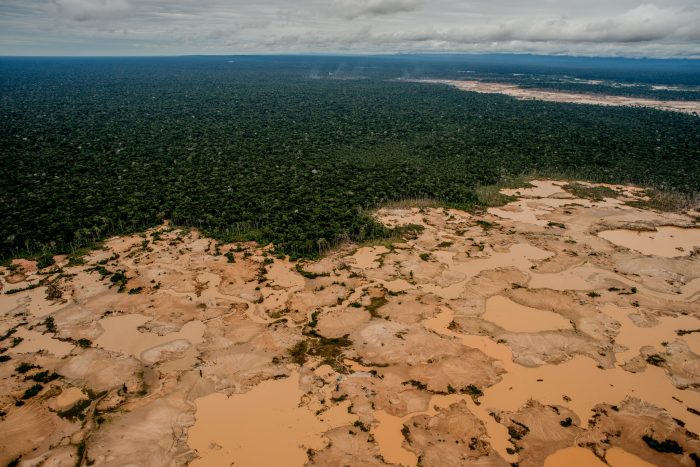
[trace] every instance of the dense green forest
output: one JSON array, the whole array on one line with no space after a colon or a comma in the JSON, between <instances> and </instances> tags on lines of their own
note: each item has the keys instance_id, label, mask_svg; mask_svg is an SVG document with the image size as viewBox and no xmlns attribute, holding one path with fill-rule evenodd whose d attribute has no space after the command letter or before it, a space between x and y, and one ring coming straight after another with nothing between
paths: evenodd
<instances>
[{"instance_id":1,"label":"dense green forest","mask_svg":"<svg viewBox=\"0 0 700 467\"><path fill-rule=\"evenodd\" d=\"M23 253L70 251L109 235L154 226L164 219L199 228L221 240L250 239L275 243L279 250L295 255L312 255L345 239L360 239L389 234L369 217L368 210L390 200L427 197L466 207L479 203L473 188L524 173L563 174L600 181L631 182L693 194L700 190L700 117L640 108L604 107L517 100L504 96L463 92L447 86L395 81L399 76L450 76L466 66L489 72L506 65L421 60L417 58L279 57L191 57L185 58L59 59L0 59L0 259ZM692 73L681 81L692 84Z\"/></svg>"}]
</instances>

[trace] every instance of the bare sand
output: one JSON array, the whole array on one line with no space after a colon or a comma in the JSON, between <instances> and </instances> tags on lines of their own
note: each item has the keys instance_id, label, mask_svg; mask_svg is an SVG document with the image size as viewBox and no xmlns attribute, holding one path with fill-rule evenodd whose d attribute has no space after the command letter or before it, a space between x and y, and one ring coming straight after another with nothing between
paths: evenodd
<instances>
[{"instance_id":1,"label":"bare sand","mask_svg":"<svg viewBox=\"0 0 700 467\"><path fill-rule=\"evenodd\" d=\"M318 275L313 279L300 274L295 263L253 243L222 245L197 233L165 225L138 235L113 238L85 257L85 265L69 266L62 261L64 276L48 275L56 280L62 296L47 298L45 286L0 296L0 346L7 357L0 365L0 465L19 459L25 464L138 465L146 458L157 465L417 465L579 465L694 465L691 455L700 451L700 265L693 226L695 213L660 213L625 204L645 197L638 187L610 186L619 196L600 200L575 198L561 180L533 180L528 187L502 191L515 199L480 216L455 210L397 206L376 211L377 220L391 226L419 223L425 229L417 235L385 246L346 245L318 260L298 265ZM42 279L32 261L21 261L14 272L0 267L2 291L26 287ZM98 263L111 272L123 269L129 282L121 294L108 278L91 269ZM683 454L656 451L645 439L678 444Z\"/></svg>"},{"instance_id":2,"label":"bare sand","mask_svg":"<svg viewBox=\"0 0 700 467\"><path fill-rule=\"evenodd\" d=\"M71 387L61 392L59 395L58 395L53 403L53 408L58 411L64 411L69 409L75 406L79 402L88 399L88 396L79 388L75 387Z\"/></svg>"},{"instance_id":3,"label":"bare sand","mask_svg":"<svg viewBox=\"0 0 700 467\"><path fill-rule=\"evenodd\" d=\"M666 101L644 98L596 94L589 94L555 91L533 88L523 88L517 85L501 83L490 83L472 80L451 80L423 79L421 80L411 80L418 82L450 85L464 91L495 94L502 94L514 97L520 100L535 100L609 106L630 106L655 108L660 110L681 112L691 114L700 114L700 101Z\"/></svg>"}]
</instances>

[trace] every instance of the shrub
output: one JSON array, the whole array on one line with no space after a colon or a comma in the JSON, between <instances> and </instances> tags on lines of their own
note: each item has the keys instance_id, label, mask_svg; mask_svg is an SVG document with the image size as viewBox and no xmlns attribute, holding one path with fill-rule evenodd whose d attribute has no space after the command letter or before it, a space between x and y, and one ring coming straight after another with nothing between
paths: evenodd
<instances>
[{"instance_id":1,"label":"shrub","mask_svg":"<svg viewBox=\"0 0 700 467\"><path fill-rule=\"evenodd\" d=\"M37 383L32 386L26 390L22 397L22 399L28 399L35 396L37 394L43 389L42 385Z\"/></svg>"}]
</instances>

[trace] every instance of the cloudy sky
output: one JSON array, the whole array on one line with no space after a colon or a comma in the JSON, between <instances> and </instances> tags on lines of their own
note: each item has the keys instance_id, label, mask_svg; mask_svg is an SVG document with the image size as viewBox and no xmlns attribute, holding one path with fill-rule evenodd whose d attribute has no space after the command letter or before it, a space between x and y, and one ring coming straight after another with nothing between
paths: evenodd
<instances>
[{"instance_id":1,"label":"cloudy sky","mask_svg":"<svg viewBox=\"0 0 700 467\"><path fill-rule=\"evenodd\" d=\"M668 57L700 57L700 0L657 0L650 2L627 0L211 0L0 0L0 55L162 55L185 54L295 53L484 52L530 52L534 53Z\"/></svg>"}]
</instances>

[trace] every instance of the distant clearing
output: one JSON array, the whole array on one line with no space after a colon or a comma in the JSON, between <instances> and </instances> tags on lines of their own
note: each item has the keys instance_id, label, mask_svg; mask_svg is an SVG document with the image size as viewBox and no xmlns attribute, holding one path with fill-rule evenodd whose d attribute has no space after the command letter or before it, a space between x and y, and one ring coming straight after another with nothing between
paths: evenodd
<instances>
[{"instance_id":1,"label":"distant clearing","mask_svg":"<svg viewBox=\"0 0 700 467\"><path fill-rule=\"evenodd\" d=\"M491 93L502 94L514 97L520 100L536 100L552 102L560 102L609 106L637 106L655 108L660 110L680 112L697 115L700 111L700 101L666 101L644 98L596 94L585 94L529 88L524 88L514 84L494 83L470 80L466 81L456 80L424 79L414 81L418 82L451 85L461 90L482 93Z\"/></svg>"}]
</instances>

